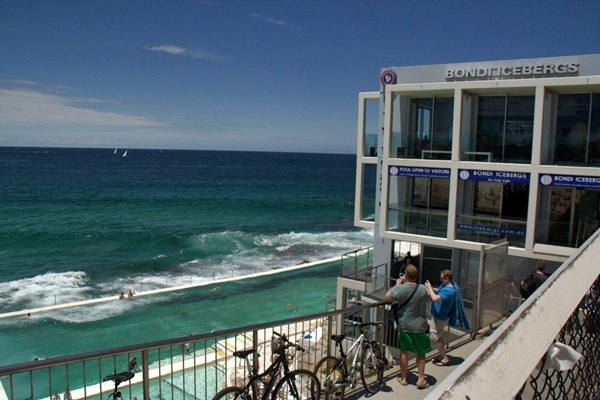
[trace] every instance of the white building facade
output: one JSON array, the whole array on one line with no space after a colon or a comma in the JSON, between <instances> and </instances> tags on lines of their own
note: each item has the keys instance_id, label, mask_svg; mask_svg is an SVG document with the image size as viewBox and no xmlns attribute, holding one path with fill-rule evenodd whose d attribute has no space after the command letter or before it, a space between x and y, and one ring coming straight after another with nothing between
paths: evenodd
<instances>
[{"instance_id":1,"label":"white building facade","mask_svg":"<svg viewBox=\"0 0 600 400\"><path fill-rule=\"evenodd\" d=\"M600 54L564 57L385 68L381 71L379 92L360 93L359 100L355 226L374 229L374 263L391 265L409 249L416 257L424 279L438 279L440 270L450 268L461 283L477 281L482 246L504 239L508 241L507 273L519 278L535 268L535 260L546 259L550 273L600 227Z\"/></svg>"}]
</instances>

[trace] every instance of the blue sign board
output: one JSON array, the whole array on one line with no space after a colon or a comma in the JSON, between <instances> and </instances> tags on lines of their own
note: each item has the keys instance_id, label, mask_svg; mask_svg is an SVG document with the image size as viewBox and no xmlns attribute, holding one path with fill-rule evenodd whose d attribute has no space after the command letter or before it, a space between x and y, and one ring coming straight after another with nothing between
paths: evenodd
<instances>
[{"instance_id":1,"label":"blue sign board","mask_svg":"<svg viewBox=\"0 0 600 400\"><path fill-rule=\"evenodd\" d=\"M545 174L541 174L539 180L540 184L544 186L555 186L576 188L593 189L600 189L600 176L585 176L567 175Z\"/></svg>"},{"instance_id":2,"label":"blue sign board","mask_svg":"<svg viewBox=\"0 0 600 400\"><path fill-rule=\"evenodd\" d=\"M530 173L524 172L500 171L476 170L469 170L463 169L459 171L459 178L462 180L479 181L490 182L505 183L526 184L530 184Z\"/></svg>"},{"instance_id":3,"label":"blue sign board","mask_svg":"<svg viewBox=\"0 0 600 400\"><path fill-rule=\"evenodd\" d=\"M426 177L427 178L450 179L450 168L438 168L416 167L390 166L389 169L389 175L394 176Z\"/></svg>"}]
</instances>

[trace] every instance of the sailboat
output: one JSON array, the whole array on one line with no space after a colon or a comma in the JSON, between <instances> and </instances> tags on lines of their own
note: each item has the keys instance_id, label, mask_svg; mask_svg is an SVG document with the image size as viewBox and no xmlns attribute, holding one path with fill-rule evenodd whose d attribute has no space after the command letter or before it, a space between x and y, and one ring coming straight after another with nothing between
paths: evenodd
<instances>
[{"instance_id":1,"label":"sailboat","mask_svg":"<svg viewBox=\"0 0 600 400\"><path fill-rule=\"evenodd\" d=\"M126 157L127 155L127 150L125 150L125 151L122 156L122 157Z\"/></svg>"},{"instance_id":2,"label":"sailboat","mask_svg":"<svg viewBox=\"0 0 600 400\"><path fill-rule=\"evenodd\" d=\"M116 147L113 154L116 154L118 149Z\"/></svg>"}]
</instances>

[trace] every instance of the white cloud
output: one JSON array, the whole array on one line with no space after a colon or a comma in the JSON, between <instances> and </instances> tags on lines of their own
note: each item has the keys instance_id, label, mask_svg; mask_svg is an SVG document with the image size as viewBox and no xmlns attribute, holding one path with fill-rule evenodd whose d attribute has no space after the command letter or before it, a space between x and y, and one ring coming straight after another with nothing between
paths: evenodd
<instances>
[{"instance_id":1,"label":"white cloud","mask_svg":"<svg viewBox=\"0 0 600 400\"><path fill-rule=\"evenodd\" d=\"M159 52L163 52L171 55L182 56L193 58L205 59L215 61L224 61L228 59L228 56L202 50L193 49L189 49L173 45L162 45L158 46L149 46L145 47L146 50Z\"/></svg>"},{"instance_id":2,"label":"white cloud","mask_svg":"<svg viewBox=\"0 0 600 400\"><path fill-rule=\"evenodd\" d=\"M274 19L266 17L260 14L254 13L249 13L248 15L259 20L275 26L281 27L293 30L294 31L300 31L301 29L297 27L290 25L284 21L282 20Z\"/></svg>"},{"instance_id":3,"label":"white cloud","mask_svg":"<svg viewBox=\"0 0 600 400\"><path fill-rule=\"evenodd\" d=\"M64 97L26 89L0 89L0 126L21 127L33 127L37 126L52 127L77 126L88 127L98 126L125 127L155 127L163 125L158 122L149 118L139 116L99 111L81 107L76 103L85 101L90 104L91 99L72 99Z\"/></svg>"},{"instance_id":4,"label":"white cloud","mask_svg":"<svg viewBox=\"0 0 600 400\"><path fill-rule=\"evenodd\" d=\"M158 46L146 47L146 49L152 51L165 52L170 54L179 55L180 55L186 52L186 49L177 46L167 45L160 45L162 46Z\"/></svg>"},{"instance_id":5,"label":"white cloud","mask_svg":"<svg viewBox=\"0 0 600 400\"><path fill-rule=\"evenodd\" d=\"M278 26L286 26L288 25L284 22L285 21L268 18L256 13L250 13L249 15L252 17L256 18L268 23Z\"/></svg>"}]
</instances>

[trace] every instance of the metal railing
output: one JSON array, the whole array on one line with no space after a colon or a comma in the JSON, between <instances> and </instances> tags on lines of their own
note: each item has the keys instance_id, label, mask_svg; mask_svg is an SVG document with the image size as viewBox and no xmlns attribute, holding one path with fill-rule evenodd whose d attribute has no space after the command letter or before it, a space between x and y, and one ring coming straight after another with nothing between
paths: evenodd
<instances>
[{"instance_id":1,"label":"metal railing","mask_svg":"<svg viewBox=\"0 0 600 400\"><path fill-rule=\"evenodd\" d=\"M465 306L471 321L474 321L474 330L479 331L486 327L490 327L500 321L507 317L519 307L522 301L519 291L519 283L513 275L509 275L492 282L482 284L481 298L481 302L477 302L477 284L467 285L460 290L464 290L463 301L467 304L469 299L473 299L473 309L470 310Z\"/></svg>"},{"instance_id":2,"label":"metal railing","mask_svg":"<svg viewBox=\"0 0 600 400\"><path fill-rule=\"evenodd\" d=\"M372 254L373 247L371 245L370 247L362 248L349 252L345 253L341 256L340 269L340 276L350 276L354 273L355 274L362 270L366 269L372 266L373 263Z\"/></svg>"},{"instance_id":3,"label":"metal railing","mask_svg":"<svg viewBox=\"0 0 600 400\"><path fill-rule=\"evenodd\" d=\"M59 357L0 367L1 384L0 399L49 399L56 390L62 395L67 387L74 399L105 399L114 391L113 381L102 381L105 376L127 371L131 359L136 358L139 366L131 380L123 383L118 388L124 399L209 399L226 386L241 386L247 377L242 362L232 355L235 351L251 348L256 348L261 356L253 362L264 368L270 364L272 332L286 334L290 341L300 344L307 351L290 354L294 367L312 369L320 359L334 350L328 337L333 333L345 332L349 339L359 335L343 323L348 317L365 321L387 321L388 313L383 303L377 303L257 325L208 334L194 335L173 339L69 356ZM383 343L394 334L389 332L387 324L373 333L373 337ZM396 349L388 346L387 351L395 354Z\"/></svg>"},{"instance_id":4,"label":"metal railing","mask_svg":"<svg viewBox=\"0 0 600 400\"><path fill-rule=\"evenodd\" d=\"M489 283L483 282L479 284L475 283L459 286L466 314L472 323L473 331L477 332L486 327L490 327L508 316L520 306L522 300L518 290L519 284L513 274ZM366 282L364 295L379 300L383 300L384 295L395 282L395 278L389 276L387 263L375 266L349 272L343 277ZM478 291L480 284L482 289Z\"/></svg>"}]
</instances>

